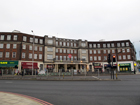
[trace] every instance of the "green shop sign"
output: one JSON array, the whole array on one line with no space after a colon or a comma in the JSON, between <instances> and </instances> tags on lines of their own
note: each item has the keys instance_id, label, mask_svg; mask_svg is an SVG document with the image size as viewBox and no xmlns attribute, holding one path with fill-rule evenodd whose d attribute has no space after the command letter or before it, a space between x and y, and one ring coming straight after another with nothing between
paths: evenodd
<instances>
[{"instance_id":1,"label":"green shop sign","mask_svg":"<svg viewBox=\"0 0 140 105\"><path fill-rule=\"evenodd\" d=\"M124 64L119 64L119 66L131 66L131 64L129 63L122 63Z\"/></svg>"},{"instance_id":2,"label":"green shop sign","mask_svg":"<svg viewBox=\"0 0 140 105\"><path fill-rule=\"evenodd\" d=\"M18 67L18 61L0 61L0 67L15 67L16 64Z\"/></svg>"}]
</instances>

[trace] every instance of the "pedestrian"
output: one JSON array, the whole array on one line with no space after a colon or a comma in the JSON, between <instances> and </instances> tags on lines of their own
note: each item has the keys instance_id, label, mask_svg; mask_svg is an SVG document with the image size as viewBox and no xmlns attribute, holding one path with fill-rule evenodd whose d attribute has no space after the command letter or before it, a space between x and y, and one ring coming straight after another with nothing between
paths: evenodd
<instances>
[{"instance_id":1,"label":"pedestrian","mask_svg":"<svg viewBox=\"0 0 140 105\"><path fill-rule=\"evenodd\" d=\"M1 69L0 71L0 75L2 76Z\"/></svg>"},{"instance_id":2,"label":"pedestrian","mask_svg":"<svg viewBox=\"0 0 140 105\"><path fill-rule=\"evenodd\" d=\"M24 74L24 73L22 70L22 78Z\"/></svg>"}]
</instances>

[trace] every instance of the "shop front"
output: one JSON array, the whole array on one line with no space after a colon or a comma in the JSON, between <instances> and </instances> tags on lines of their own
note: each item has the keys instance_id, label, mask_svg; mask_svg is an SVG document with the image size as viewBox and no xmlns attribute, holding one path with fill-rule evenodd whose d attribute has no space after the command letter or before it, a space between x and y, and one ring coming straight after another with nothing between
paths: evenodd
<instances>
[{"instance_id":1,"label":"shop front","mask_svg":"<svg viewBox=\"0 0 140 105\"><path fill-rule=\"evenodd\" d=\"M129 63L121 63L120 65L119 63L119 68L120 72L131 72L131 64Z\"/></svg>"},{"instance_id":2,"label":"shop front","mask_svg":"<svg viewBox=\"0 0 140 105\"><path fill-rule=\"evenodd\" d=\"M13 74L18 73L18 61L0 61L0 72L4 74Z\"/></svg>"},{"instance_id":3,"label":"shop front","mask_svg":"<svg viewBox=\"0 0 140 105\"><path fill-rule=\"evenodd\" d=\"M33 72L33 76L34 75L38 74L38 68L39 70L38 63L26 62L21 62L21 71L24 72L25 75L32 75L32 71Z\"/></svg>"},{"instance_id":4,"label":"shop front","mask_svg":"<svg viewBox=\"0 0 140 105\"><path fill-rule=\"evenodd\" d=\"M101 63L93 63L94 67L94 72L98 72L98 69L101 74L102 72L102 67Z\"/></svg>"}]
</instances>

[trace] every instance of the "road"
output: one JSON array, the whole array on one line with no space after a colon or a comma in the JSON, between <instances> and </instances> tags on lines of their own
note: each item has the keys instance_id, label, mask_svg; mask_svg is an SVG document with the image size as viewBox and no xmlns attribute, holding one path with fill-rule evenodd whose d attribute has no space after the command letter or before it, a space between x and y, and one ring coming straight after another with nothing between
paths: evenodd
<instances>
[{"instance_id":1,"label":"road","mask_svg":"<svg viewBox=\"0 0 140 105\"><path fill-rule=\"evenodd\" d=\"M16 80L0 80L0 91L3 91L17 93L26 95L38 98L51 103L55 105L140 105L140 75L120 75L122 76L117 77L121 79L121 81L36 81ZM108 78L108 76L103 76L99 78Z\"/></svg>"}]
</instances>

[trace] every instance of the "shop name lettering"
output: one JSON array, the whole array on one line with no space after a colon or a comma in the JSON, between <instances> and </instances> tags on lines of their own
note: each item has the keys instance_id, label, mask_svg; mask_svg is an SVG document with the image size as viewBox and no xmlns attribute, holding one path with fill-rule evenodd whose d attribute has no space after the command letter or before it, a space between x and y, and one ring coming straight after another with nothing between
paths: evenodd
<instances>
[{"instance_id":1,"label":"shop name lettering","mask_svg":"<svg viewBox=\"0 0 140 105\"><path fill-rule=\"evenodd\" d=\"M9 62L0 62L0 64L7 64Z\"/></svg>"}]
</instances>

